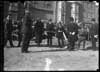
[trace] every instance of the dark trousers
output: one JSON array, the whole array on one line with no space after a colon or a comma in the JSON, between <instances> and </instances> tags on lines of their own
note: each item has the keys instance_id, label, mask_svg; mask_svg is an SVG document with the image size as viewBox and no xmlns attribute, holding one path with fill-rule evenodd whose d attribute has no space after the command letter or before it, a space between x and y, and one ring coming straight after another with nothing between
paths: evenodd
<instances>
[{"instance_id":1,"label":"dark trousers","mask_svg":"<svg viewBox=\"0 0 100 72\"><path fill-rule=\"evenodd\" d=\"M92 45L92 49L96 49L96 40L92 35L91 39Z\"/></svg>"},{"instance_id":2,"label":"dark trousers","mask_svg":"<svg viewBox=\"0 0 100 72\"><path fill-rule=\"evenodd\" d=\"M8 44L7 43L8 40L10 42L10 46L13 46L12 37L11 33L6 33L5 36L4 45Z\"/></svg>"},{"instance_id":3,"label":"dark trousers","mask_svg":"<svg viewBox=\"0 0 100 72\"><path fill-rule=\"evenodd\" d=\"M52 46L52 39L53 33L51 32L47 32L48 37L47 38L47 45Z\"/></svg>"},{"instance_id":4,"label":"dark trousers","mask_svg":"<svg viewBox=\"0 0 100 72\"><path fill-rule=\"evenodd\" d=\"M35 32L36 42L39 47L40 45L40 44L42 41L42 34L36 33Z\"/></svg>"},{"instance_id":5,"label":"dark trousers","mask_svg":"<svg viewBox=\"0 0 100 72\"><path fill-rule=\"evenodd\" d=\"M22 34L18 34L18 46L20 46L22 39Z\"/></svg>"},{"instance_id":6,"label":"dark trousers","mask_svg":"<svg viewBox=\"0 0 100 72\"><path fill-rule=\"evenodd\" d=\"M28 49L31 38L31 34L25 34L23 37L22 50L22 52L25 51L29 50Z\"/></svg>"},{"instance_id":7,"label":"dark trousers","mask_svg":"<svg viewBox=\"0 0 100 72\"><path fill-rule=\"evenodd\" d=\"M83 48L85 49L86 40L80 40L78 44L78 46L79 48L82 41L83 43Z\"/></svg>"},{"instance_id":8,"label":"dark trousers","mask_svg":"<svg viewBox=\"0 0 100 72\"><path fill-rule=\"evenodd\" d=\"M69 35L68 39L69 43L69 49L72 50L73 50L75 46L75 42L77 41L77 36L75 35Z\"/></svg>"},{"instance_id":9,"label":"dark trousers","mask_svg":"<svg viewBox=\"0 0 100 72\"><path fill-rule=\"evenodd\" d=\"M48 46L52 46L52 38L48 38L47 40L47 44Z\"/></svg>"},{"instance_id":10,"label":"dark trousers","mask_svg":"<svg viewBox=\"0 0 100 72\"><path fill-rule=\"evenodd\" d=\"M64 45L64 40L62 38L58 38L58 43L60 47L63 47Z\"/></svg>"},{"instance_id":11,"label":"dark trousers","mask_svg":"<svg viewBox=\"0 0 100 72\"><path fill-rule=\"evenodd\" d=\"M73 50L75 46L75 42L69 42L69 46L70 48L68 49Z\"/></svg>"},{"instance_id":12,"label":"dark trousers","mask_svg":"<svg viewBox=\"0 0 100 72\"><path fill-rule=\"evenodd\" d=\"M78 45L79 49L80 47L81 42L83 42L83 48L85 48L86 40L86 38L79 40Z\"/></svg>"}]
</instances>

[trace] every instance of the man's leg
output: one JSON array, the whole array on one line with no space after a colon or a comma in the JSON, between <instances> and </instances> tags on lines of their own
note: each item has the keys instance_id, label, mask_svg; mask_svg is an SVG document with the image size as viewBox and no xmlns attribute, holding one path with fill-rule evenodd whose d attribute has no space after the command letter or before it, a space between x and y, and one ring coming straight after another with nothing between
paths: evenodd
<instances>
[{"instance_id":1,"label":"man's leg","mask_svg":"<svg viewBox=\"0 0 100 72\"><path fill-rule=\"evenodd\" d=\"M29 41L28 36L24 35L23 39L22 48L22 52L27 52L28 44L28 39Z\"/></svg>"},{"instance_id":2,"label":"man's leg","mask_svg":"<svg viewBox=\"0 0 100 72\"><path fill-rule=\"evenodd\" d=\"M50 39L50 46L52 46L52 36Z\"/></svg>"},{"instance_id":3,"label":"man's leg","mask_svg":"<svg viewBox=\"0 0 100 72\"><path fill-rule=\"evenodd\" d=\"M75 44L75 42L70 42L70 50L74 50Z\"/></svg>"},{"instance_id":4,"label":"man's leg","mask_svg":"<svg viewBox=\"0 0 100 72\"><path fill-rule=\"evenodd\" d=\"M26 45L25 51L28 51L28 49L30 42L31 38L28 38Z\"/></svg>"},{"instance_id":5,"label":"man's leg","mask_svg":"<svg viewBox=\"0 0 100 72\"><path fill-rule=\"evenodd\" d=\"M36 34L36 37L37 45L40 46L40 39L39 34Z\"/></svg>"},{"instance_id":6,"label":"man's leg","mask_svg":"<svg viewBox=\"0 0 100 72\"><path fill-rule=\"evenodd\" d=\"M85 49L86 40L83 40L83 49Z\"/></svg>"},{"instance_id":7,"label":"man's leg","mask_svg":"<svg viewBox=\"0 0 100 72\"><path fill-rule=\"evenodd\" d=\"M64 41L62 37L61 42L62 40L62 46L64 46Z\"/></svg>"},{"instance_id":8,"label":"man's leg","mask_svg":"<svg viewBox=\"0 0 100 72\"><path fill-rule=\"evenodd\" d=\"M18 36L18 46L19 48L22 40L22 35L20 33Z\"/></svg>"},{"instance_id":9,"label":"man's leg","mask_svg":"<svg viewBox=\"0 0 100 72\"><path fill-rule=\"evenodd\" d=\"M58 46L60 46L60 39L58 37Z\"/></svg>"},{"instance_id":10,"label":"man's leg","mask_svg":"<svg viewBox=\"0 0 100 72\"><path fill-rule=\"evenodd\" d=\"M4 39L4 46L6 46L8 40L8 36L6 35Z\"/></svg>"},{"instance_id":11,"label":"man's leg","mask_svg":"<svg viewBox=\"0 0 100 72\"><path fill-rule=\"evenodd\" d=\"M22 45L22 52L26 52L25 51L26 47L25 49L27 42L27 41L24 37Z\"/></svg>"},{"instance_id":12,"label":"man's leg","mask_svg":"<svg viewBox=\"0 0 100 72\"><path fill-rule=\"evenodd\" d=\"M12 40L12 37L10 33L8 40L9 38L10 46L13 47L14 47Z\"/></svg>"},{"instance_id":13,"label":"man's leg","mask_svg":"<svg viewBox=\"0 0 100 72\"><path fill-rule=\"evenodd\" d=\"M94 49L95 51L96 47L96 42L95 38L92 38L92 49Z\"/></svg>"},{"instance_id":14,"label":"man's leg","mask_svg":"<svg viewBox=\"0 0 100 72\"><path fill-rule=\"evenodd\" d=\"M83 46L84 46L84 40L82 39L81 38L78 42L78 47L80 48L81 43L83 40ZM84 47L83 47L83 48L84 48Z\"/></svg>"},{"instance_id":15,"label":"man's leg","mask_svg":"<svg viewBox=\"0 0 100 72\"><path fill-rule=\"evenodd\" d=\"M47 38L47 46L49 46L49 38Z\"/></svg>"}]
</instances>

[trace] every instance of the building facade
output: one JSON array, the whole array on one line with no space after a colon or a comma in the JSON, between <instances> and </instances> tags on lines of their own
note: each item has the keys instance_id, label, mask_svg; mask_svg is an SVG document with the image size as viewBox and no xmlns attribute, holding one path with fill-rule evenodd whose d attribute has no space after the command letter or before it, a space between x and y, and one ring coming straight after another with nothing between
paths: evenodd
<instances>
[{"instance_id":1,"label":"building facade","mask_svg":"<svg viewBox=\"0 0 100 72\"><path fill-rule=\"evenodd\" d=\"M29 1L31 2L30 5L30 9L29 9L33 17L33 18L37 19L35 18L40 18L44 20L52 19L54 23L55 19L55 9L56 11L55 7L56 3L55 1Z\"/></svg>"},{"instance_id":2,"label":"building facade","mask_svg":"<svg viewBox=\"0 0 100 72\"><path fill-rule=\"evenodd\" d=\"M94 2L84 1L63 1L65 2L61 1L63 2L62 7L62 16L61 14L62 18L61 16L63 23L67 24L68 22L69 24L69 17L73 17L75 22L82 22L91 23L91 19L94 18L98 24L99 19L98 21L99 16L98 18L99 14L99 6L96 6Z\"/></svg>"},{"instance_id":3,"label":"building facade","mask_svg":"<svg viewBox=\"0 0 100 72\"><path fill-rule=\"evenodd\" d=\"M36 18L40 18L44 20L52 19L54 21L52 22L57 22L61 21L65 24L69 23L69 17L73 16L71 17L73 17L75 22L91 22L91 18L95 18L97 23L98 23L99 19L98 21L99 15L99 6L96 6L94 2L84 1L27 1L25 2L29 3L29 9L31 13L33 18L36 19ZM21 4L23 3L18 2L16 3L11 3L13 4L8 3L4 3L8 5L9 5L9 9L8 7L9 11L13 11L13 17L14 19L18 19L20 20L24 15L25 9L25 5ZM8 6L4 8L6 9L7 11L7 8ZM4 11L4 12L8 12L6 11Z\"/></svg>"}]
</instances>

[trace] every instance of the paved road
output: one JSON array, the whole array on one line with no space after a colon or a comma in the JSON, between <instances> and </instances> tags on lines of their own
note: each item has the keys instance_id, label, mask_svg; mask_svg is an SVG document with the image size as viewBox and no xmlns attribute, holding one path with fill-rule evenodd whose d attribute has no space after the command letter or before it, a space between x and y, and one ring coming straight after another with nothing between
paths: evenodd
<instances>
[{"instance_id":1,"label":"paved road","mask_svg":"<svg viewBox=\"0 0 100 72\"><path fill-rule=\"evenodd\" d=\"M45 68L47 65L47 63L46 58L50 59L52 62L49 67L50 70L57 70L61 69L68 70L96 70L98 67L98 51L91 51L93 50L84 51L80 50L72 52L74 51L71 51L71 52L64 50L59 51L57 48L52 48L52 49L45 47L46 48L42 47L41 48L37 47L39 48L35 47L31 47L30 46L29 51L32 51L29 53L21 53L20 48L11 48L9 49L5 48L4 51L4 70L15 70L13 71L19 70L17 71L22 70L45 70Z\"/></svg>"},{"instance_id":2,"label":"paved road","mask_svg":"<svg viewBox=\"0 0 100 72\"><path fill-rule=\"evenodd\" d=\"M98 60L99 62L98 58L99 60L98 55L98 51L89 50L85 51L83 50L71 51L67 51L67 50L62 48L62 49L55 47L50 48L48 47L29 47L29 49L27 49L31 52L29 53L21 53L21 49L20 47L10 48L6 48L5 46L4 51L4 70L7 71L27 71L25 70L30 71L38 71L36 70L40 71L43 70L41 71L46 70L67 70L65 71L70 70L96 70L98 67ZM31 44L33 43L32 41Z\"/></svg>"}]
</instances>

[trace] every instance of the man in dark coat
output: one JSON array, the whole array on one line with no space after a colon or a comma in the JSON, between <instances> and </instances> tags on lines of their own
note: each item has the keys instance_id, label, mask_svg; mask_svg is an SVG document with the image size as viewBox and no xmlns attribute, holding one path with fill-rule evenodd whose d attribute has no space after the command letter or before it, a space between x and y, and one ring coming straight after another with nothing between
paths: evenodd
<instances>
[{"instance_id":1,"label":"man in dark coat","mask_svg":"<svg viewBox=\"0 0 100 72\"><path fill-rule=\"evenodd\" d=\"M81 27L79 28L81 28L79 32L78 45L79 49L80 47L81 42L83 42L83 49L85 49L85 44L87 39L88 41L89 30L85 23L81 23L84 25Z\"/></svg>"},{"instance_id":2,"label":"man in dark coat","mask_svg":"<svg viewBox=\"0 0 100 72\"><path fill-rule=\"evenodd\" d=\"M99 32L99 26L96 22L95 24L95 19L90 20L92 21L91 27L90 27L89 31L92 43L92 49L96 50L96 42L98 38L98 32L99 34L98 30Z\"/></svg>"},{"instance_id":3,"label":"man in dark coat","mask_svg":"<svg viewBox=\"0 0 100 72\"><path fill-rule=\"evenodd\" d=\"M37 45L40 46L40 44L42 41L42 36L44 32L44 25L42 21L41 23L41 19L37 19L37 20L34 26L34 29L36 40Z\"/></svg>"},{"instance_id":4,"label":"man in dark coat","mask_svg":"<svg viewBox=\"0 0 100 72\"><path fill-rule=\"evenodd\" d=\"M74 20L71 16L70 21L71 22L67 25L68 37L69 45L68 49L70 50L74 50L75 43L78 39L77 35L78 33L79 26L75 23L74 24Z\"/></svg>"},{"instance_id":5,"label":"man in dark coat","mask_svg":"<svg viewBox=\"0 0 100 72\"><path fill-rule=\"evenodd\" d=\"M57 31L56 36L58 39L58 45L62 48L64 45L64 38L63 34L64 30L63 25L62 27L61 22L59 22L56 30Z\"/></svg>"},{"instance_id":6,"label":"man in dark coat","mask_svg":"<svg viewBox=\"0 0 100 72\"><path fill-rule=\"evenodd\" d=\"M12 40L12 33L13 29L12 20L12 18L10 14L7 22L5 25L5 33L4 37L5 36L4 44L5 46L8 40L9 40L11 48L12 47L14 47Z\"/></svg>"},{"instance_id":7,"label":"man in dark coat","mask_svg":"<svg viewBox=\"0 0 100 72\"><path fill-rule=\"evenodd\" d=\"M18 24L18 28L17 26L18 30L18 46L19 48L22 40L22 34L21 30L22 26L22 21L19 21Z\"/></svg>"},{"instance_id":8,"label":"man in dark coat","mask_svg":"<svg viewBox=\"0 0 100 72\"><path fill-rule=\"evenodd\" d=\"M22 50L23 54L24 52L27 53L28 52L28 48L30 40L31 40L32 34L32 20L29 12L27 11L25 14L24 20L23 23L23 30L22 28L23 32L23 37Z\"/></svg>"},{"instance_id":9,"label":"man in dark coat","mask_svg":"<svg viewBox=\"0 0 100 72\"><path fill-rule=\"evenodd\" d=\"M54 23L53 25L51 18L48 23L46 28L47 32L47 45L50 46L52 45L52 38L55 34Z\"/></svg>"}]
</instances>

